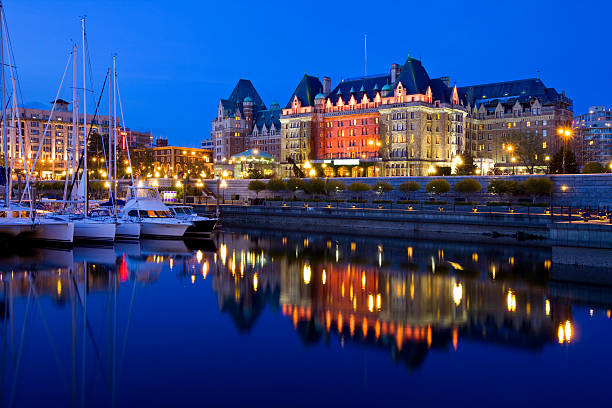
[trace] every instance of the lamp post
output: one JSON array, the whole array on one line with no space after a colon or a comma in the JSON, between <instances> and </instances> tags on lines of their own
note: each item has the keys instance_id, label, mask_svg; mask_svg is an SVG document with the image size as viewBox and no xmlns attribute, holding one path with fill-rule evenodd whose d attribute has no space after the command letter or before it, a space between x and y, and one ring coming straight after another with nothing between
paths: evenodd
<instances>
[{"instance_id":1,"label":"lamp post","mask_svg":"<svg viewBox=\"0 0 612 408\"><path fill-rule=\"evenodd\" d=\"M572 132L571 129L567 128L559 128L557 131L560 136L563 137L563 145L562 166L562 171L565 175L566 171L566 160L567 140L570 136L571 137Z\"/></svg>"},{"instance_id":2,"label":"lamp post","mask_svg":"<svg viewBox=\"0 0 612 408\"><path fill-rule=\"evenodd\" d=\"M511 158L512 168L512 173L514 176L515 172L515 166L516 158L512 156ZM506 148L509 154L512 154L513 150L514 152L514 148L512 145L508 145Z\"/></svg>"}]
</instances>

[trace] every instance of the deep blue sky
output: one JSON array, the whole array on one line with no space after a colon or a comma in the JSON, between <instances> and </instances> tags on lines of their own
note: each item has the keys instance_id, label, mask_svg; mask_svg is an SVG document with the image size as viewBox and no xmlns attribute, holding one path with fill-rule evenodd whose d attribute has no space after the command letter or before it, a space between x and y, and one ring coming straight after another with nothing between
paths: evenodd
<instances>
[{"instance_id":1,"label":"deep blue sky","mask_svg":"<svg viewBox=\"0 0 612 408\"><path fill-rule=\"evenodd\" d=\"M481 83L535 77L540 69L542 79L547 86L563 90L573 99L576 113L582 113L592 104L612 105L612 55L609 48L612 2L605 0L479 1L422 1L418 2L334 1L220 1L4 0L25 103L47 103L54 97L73 40L80 39L80 14L88 15L87 28L95 82L99 89L113 52L118 54L118 69L127 125L133 129L152 130L155 135L168 137L171 144L196 145L209 134L219 98L228 96L238 79L246 78L252 81L268 106L274 99L285 105L303 74L330 75L335 85L341 78L363 75L363 35L368 36L368 74L386 72L392 62L403 63L407 56L421 57L431 77L447 75L460 86ZM61 96L71 98L67 87Z\"/></svg>"}]
</instances>

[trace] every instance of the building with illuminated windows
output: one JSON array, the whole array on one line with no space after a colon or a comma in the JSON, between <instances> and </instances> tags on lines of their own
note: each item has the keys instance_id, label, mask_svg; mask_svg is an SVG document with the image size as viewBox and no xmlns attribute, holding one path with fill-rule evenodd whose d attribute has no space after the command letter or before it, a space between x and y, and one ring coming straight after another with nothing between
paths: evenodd
<instances>
[{"instance_id":1,"label":"building with illuminated windows","mask_svg":"<svg viewBox=\"0 0 612 408\"><path fill-rule=\"evenodd\" d=\"M132 158L133 171L135 175L149 178L153 177L158 178L212 178L213 168L212 151L198 148L171 146L166 145L140 149L135 149Z\"/></svg>"},{"instance_id":2,"label":"building with illuminated windows","mask_svg":"<svg viewBox=\"0 0 612 408\"><path fill-rule=\"evenodd\" d=\"M61 178L66 174L68 163L68 155L72 140L73 127L72 122L72 112L69 108L70 103L58 98L53 114L50 109L26 108L22 107L18 108L21 132L23 136L23 152L21 149L18 134L19 128L16 120L7 120L7 126L10 166L17 171L23 171L23 160L25 159L29 169L33 163L38 151L40 150L39 159L33 176L43 179ZM88 131L91 124L92 133L98 133L104 138L108 138L109 127L112 131L112 117L99 115L94 120L94 115L87 115ZM79 126L79 148L82 152L84 144L84 133L81 114L78 118L82 121ZM2 136L0 132L0 153L4 155ZM120 122L117 118L118 135Z\"/></svg>"},{"instance_id":3,"label":"building with illuminated windows","mask_svg":"<svg viewBox=\"0 0 612 408\"><path fill-rule=\"evenodd\" d=\"M612 160L612 108L607 108L603 106L593 106L589 108L588 113L577 116L574 120L574 132L577 146L579 147L577 157L582 165L591 162L598 162L604 165L608 165Z\"/></svg>"},{"instance_id":4,"label":"building with illuminated windows","mask_svg":"<svg viewBox=\"0 0 612 408\"><path fill-rule=\"evenodd\" d=\"M227 99L221 99L218 106L217 115L212 124L211 139L213 146L213 158L216 163L222 163L228 161L230 157L246 150L254 148L271 155L278 159L280 155L280 123L279 119L281 111L279 103L273 102L268 110L250 80L240 79Z\"/></svg>"},{"instance_id":5,"label":"building with illuminated windows","mask_svg":"<svg viewBox=\"0 0 612 408\"><path fill-rule=\"evenodd\" d=\"M320 164L327 176L394 176L425 175L434 166L450 166L454 158L462 152L464 127L467 109L461 105L457 88L449 88L448 78L431 79L419 60L409 57L403 65L393 64L389 73L342 80L333 90L329 78L325 77L322 84L317 78L305 75L291 97L281 116L281 167L286 176L291 174L294 162L300 167Z\"/></svg>"},{"instance_id":6,"label":"building with illuminated windows","mask_svg":"<svg viewBox=\"0 0 612 408\"><path fill-rule=\"evenodd\" d=\"M511 155L507 148L509 140L518 135L530 134L541 138L545 153L550 157L564 145L563 137L557 133L557 129L563 127L571 127L573 116L572 100L552 88L547 88L539 78L469 86L458 89L466 106L468 114L466 125L466 150L474 156L477 164L479 158L491 159L498 167L511 166Z\"/></svg>"}]
</instances>

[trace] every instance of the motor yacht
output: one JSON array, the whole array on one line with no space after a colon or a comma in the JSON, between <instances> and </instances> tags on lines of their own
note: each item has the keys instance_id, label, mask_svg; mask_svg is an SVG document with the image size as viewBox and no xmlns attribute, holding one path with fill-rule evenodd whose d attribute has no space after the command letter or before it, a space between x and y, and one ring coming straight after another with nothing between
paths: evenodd
<instances>
[{"instance_id":1,"label":"motor yacht","mask_svg":"<svg viewBox=\"0 0 612 408\"><path fill-rule=\"evenodd\" d=\"M182 205L169 206L169 208L175 218L186 221L191 222L193 225L186 230L186 235L200 236L210 235L214 229L219 219L200 215L194 212L193 207Z\"/></svg>"},{"instance_id":2,"label":"motor yacht","mask_svg":"<svg viewBox=\"0 0 612 408\"><path fill-rule=\"evenodd\" d=\"M157 189L153 187L130 186L128 198L120 218L124 220L129 220L140 224L140 235L153 238L181 238L193 223L175 218L169 209L161 200Z\"/></svg>"}]
</instances>

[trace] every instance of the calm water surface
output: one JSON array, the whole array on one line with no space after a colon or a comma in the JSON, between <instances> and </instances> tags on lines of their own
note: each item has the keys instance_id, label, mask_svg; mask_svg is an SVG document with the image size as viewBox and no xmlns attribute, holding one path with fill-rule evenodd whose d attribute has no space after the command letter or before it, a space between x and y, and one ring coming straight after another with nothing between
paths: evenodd
<instances>
[{"instance_id":1,"label":"calm water surface","mask_svg":"<svg viewBox=\"0 0 612 408\"><path fill-rule=\"evenodd\" d=\"M433 242L416 242L287 233L234 231L219 234L214 241L192 242L147 241L104 248L2 250L0 257L2 337L1 359L2 405L12 406L313 406L451 405L456 406L610 406L609 381L612 370L612 289L556 280L557 272L572 273L572 269L555 263L550 249Z\"/></svg>"}]
</instances>

